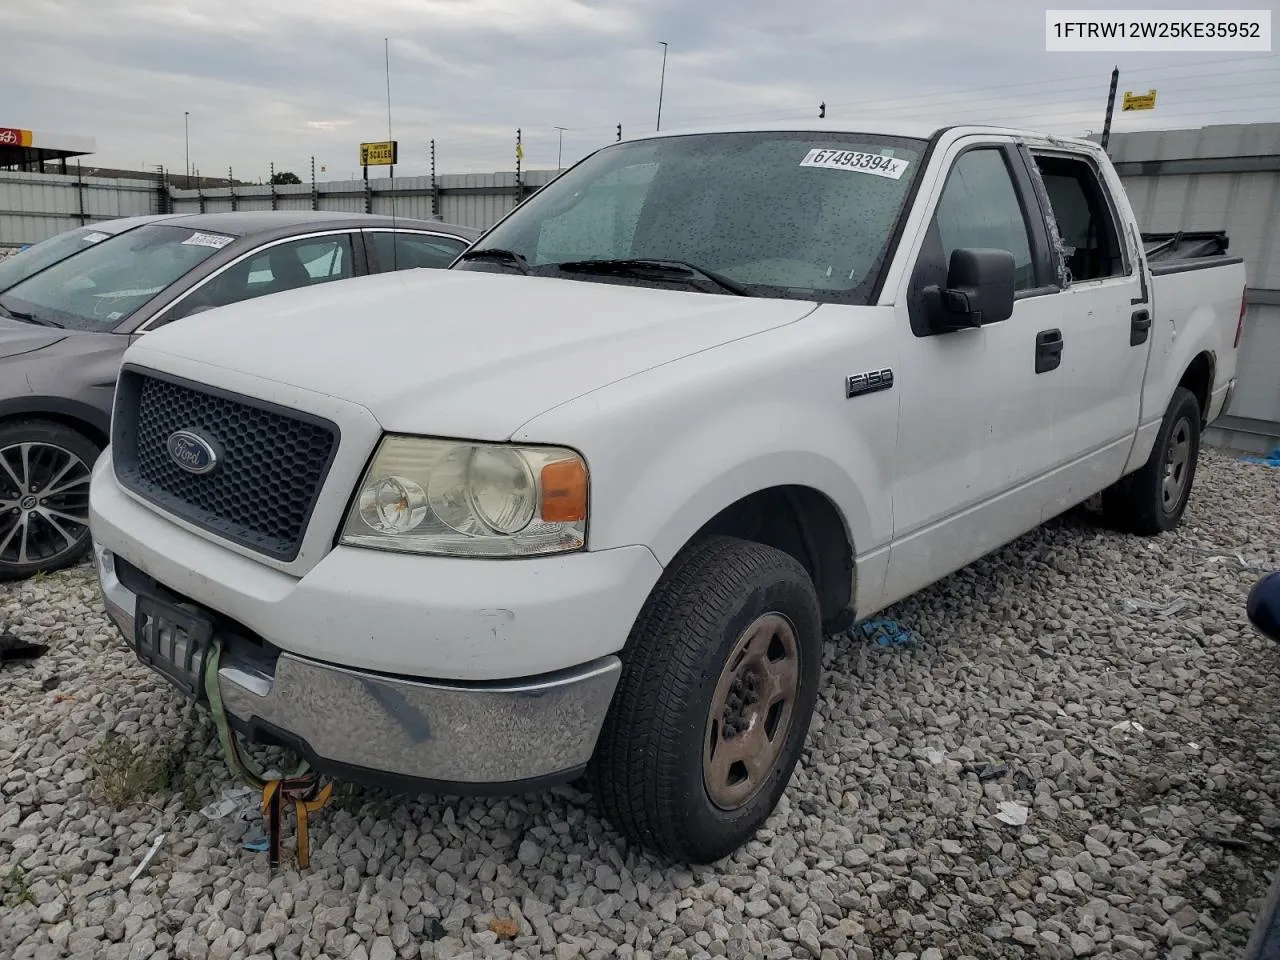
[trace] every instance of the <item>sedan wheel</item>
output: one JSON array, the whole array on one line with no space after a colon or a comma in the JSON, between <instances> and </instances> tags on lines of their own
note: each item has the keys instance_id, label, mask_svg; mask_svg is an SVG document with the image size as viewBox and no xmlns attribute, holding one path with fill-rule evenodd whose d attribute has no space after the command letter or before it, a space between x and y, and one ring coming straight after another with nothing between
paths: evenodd
<instances>
[{"instance_id":1,"label":"sedan wheel","mask_svg":"<svg viewBox=\"0 0 1280 960\"><path fill-rule=\"evenodd\" d=\"M98 451L85 437L60 425L24 423L0 426L0 579L18 579L42 571L52 571L72 564L86 553L89 542L89 491L91 470Z\"/></svg>"}]
</instances>

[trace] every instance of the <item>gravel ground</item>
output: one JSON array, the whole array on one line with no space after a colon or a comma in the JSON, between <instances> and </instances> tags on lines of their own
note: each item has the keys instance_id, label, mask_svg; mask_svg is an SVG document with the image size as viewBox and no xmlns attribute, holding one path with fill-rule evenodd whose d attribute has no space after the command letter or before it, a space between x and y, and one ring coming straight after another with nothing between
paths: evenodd
<instances>
[{"instance_id":1,"label":"gravel ground","mask_svg":"<svg viewBox=\"0 0 1280 960\"><path fill-rule=\"evenodd\" d=\"M597 817L589 798L570 789L515 799L444 801L342 787L337 804L314 818L312 868L269 873L265 854L242 848L263 829L252 813L211 819L196 811L234 786L214 749L211 725L126 654L106 622L89 568L0 588L0 619L17 635L52 643L49 655L0 674L0 956L124 960L265 958L556 957L691 958L707 956L879 960L1036 957L1225 958L1238 956L1279 853L1280 652L1248 629L1242 607L1256 567L1280 567L1280 472L1206 451L1187 520L1177 533L1144 542L1099 529L1082 511L1060 520L888 612L916 635L906 647L841 637L826 644L826 682L806 756L768 829L733 858L707 869L672 866L630 849ZM137 880L129 877L161 834L159 853ZM1001 809L1028 812L1022 827L998 820Z\"/></svg>"}]
</instances>

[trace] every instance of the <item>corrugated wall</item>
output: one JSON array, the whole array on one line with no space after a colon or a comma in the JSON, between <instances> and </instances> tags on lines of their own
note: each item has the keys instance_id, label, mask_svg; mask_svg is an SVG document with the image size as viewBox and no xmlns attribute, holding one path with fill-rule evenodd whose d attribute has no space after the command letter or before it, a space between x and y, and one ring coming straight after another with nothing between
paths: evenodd
<instances>
[{"instance_id":1,"label":"corrugated wall","mask_svg":"<svg viewBox=\"0 0 1280 960\"><path fill-rule=\"evenodd\" d=\"M1109 152L1123 179L1129 199L1144 232L1227 230L1231 252L1245 258L1250 303L1239 360L1237 392L1228 412L1236 427L1269 433L1256 446L1269 448L1280 431L1280 124L1218 125L1199 129L1137 132L1113 136Z\"/></svg>"},{"instance_id":2,"label":"corrugated wall","mask_svg":"<svg viewBox=\"0 0 1280 960\"><path fill-rule=\"evenodd\" d=\"M157 183L150 181L113 179L78 179L74 176L17 172L0 170L0 246L13 247L34 243L94 220L153 214L158 211L160 195Z\"/></svg>"},{"instance_id":3,"label":"corrugated wall","mask_svg":"<svg viewBox=\"0 0 1280 960\"><path fill-rule=\"evenodd\" d=\"M432 190L430 177L405 177L392 180L386 178L369 180L367 198L364 180L329 181L316 184L316 209L346 212L366 212L367 206L373 214L423 219L432 217ZM445 175L437 177L441 218L447 221L481 229L489 227L513 208L516 197L516 177L514 171L485 174ZM174 209L179 212L199 212L202 202L205 213L232 210L232 191L224 188L204 191L172 190ZM264 185L235 187L235 210L272 210L272 187ZM304 185L277 185L274 190L275 209L310 209L312 205L312 186ZM556 171L529 171L523 177L526 190L544 185L556 176Z\"/></svg>"}]
</instances>

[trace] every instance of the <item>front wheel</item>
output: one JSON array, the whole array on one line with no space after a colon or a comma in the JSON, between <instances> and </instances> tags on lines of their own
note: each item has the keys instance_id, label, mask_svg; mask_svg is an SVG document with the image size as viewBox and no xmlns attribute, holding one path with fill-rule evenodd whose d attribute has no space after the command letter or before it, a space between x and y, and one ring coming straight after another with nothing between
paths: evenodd
<instances>
[{"instance_id":1,"label":"front wheel","mask_svg":"<svg viewBox=\"0 0 1280 960\"><path fill-rule=\"evenodd\" d=\"M84 435L60 424L43 421L18 421L0 424L0 580L15 580L68 567L82 558L89 549L89 485L91 470L100 450Z\"/></svg>"},{"instance_id":2,"label":"front wheel","mask_svg":"<svg viewBox=\"0 0 1280 960\"><path fill-rule=\"evenodd\" d=\"M619 687L603 727L591 771L595 793L607 818L633 841L682 862L705 863L725 857L751 838L769 817L788 784L804 744L816 700L820 671L822 635L819 605L812 582L803 567L790 555L758 543L716 536L695 543L673 562L647 601L629 637Z\"/></svg>"},{"instance_id":3,"label":"front wheel","mask_svg":"<svg viewBox=\"0 0 1280 960\"><path fill-rule=\"evenodd\" d=\"M1179 525L1189 499L1196 471L1200 447L1201 411L1195 396L1186 388L1178 387L1167 410L1148 461L1137 471L1121 480L1103 493L1103 509L1105 518L1118 528L1142 535L1155 535L1170 530Z\"/></svg>"}]
</instances>

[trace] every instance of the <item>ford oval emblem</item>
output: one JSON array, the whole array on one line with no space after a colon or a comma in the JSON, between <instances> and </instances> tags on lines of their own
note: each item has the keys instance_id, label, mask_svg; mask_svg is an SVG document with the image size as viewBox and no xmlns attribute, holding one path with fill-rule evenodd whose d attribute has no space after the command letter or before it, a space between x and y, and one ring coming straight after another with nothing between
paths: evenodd
<instances>
[{"instance_id":1,"label":"ford oval emblem","mask_svg":"<svg viewBox=\"0 0 1280 960\"><path fill-rule=\"evenodd\" d=\"M170 457L179 467L191 473L199 475L208 474L217 467L219 458L214 446L205 438L191 430L177 430L167 438L166 447Z\"/></svg>"}]
</instances>

